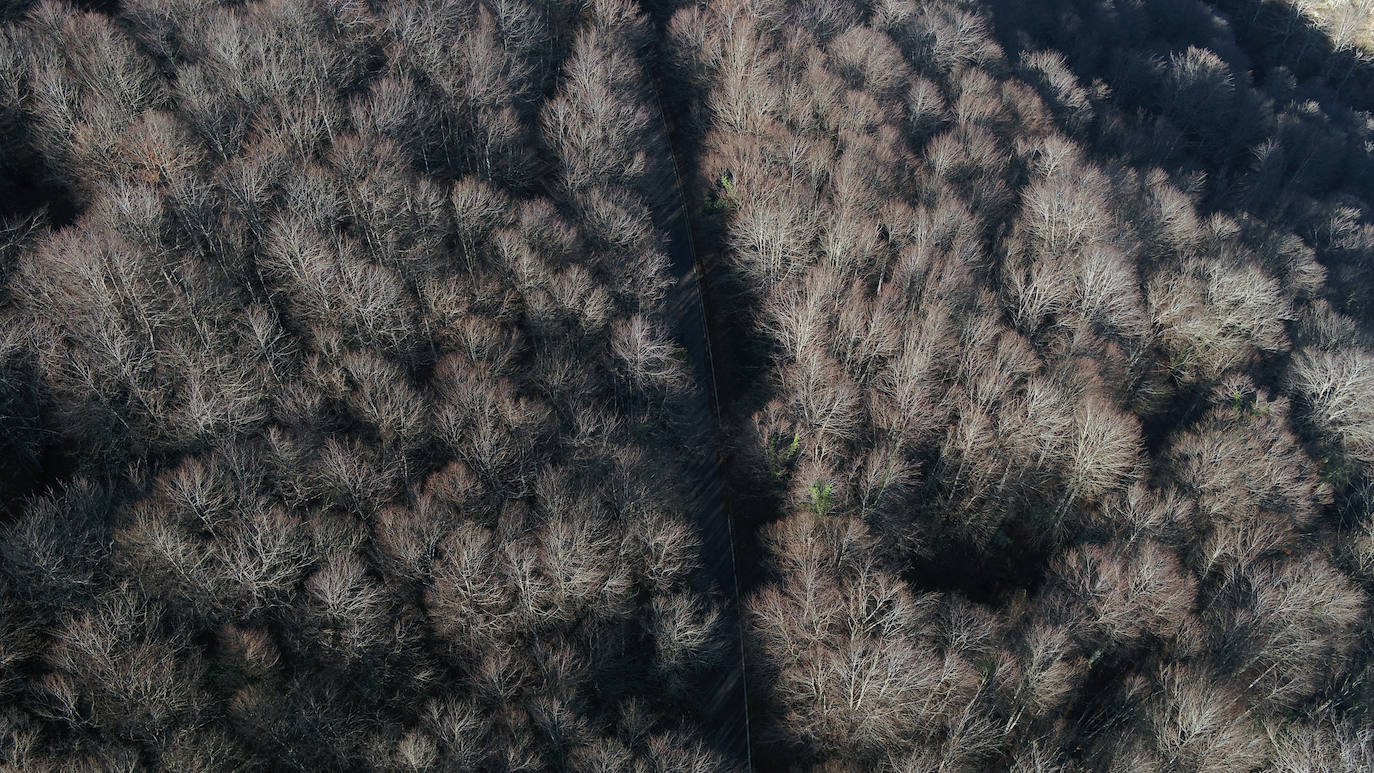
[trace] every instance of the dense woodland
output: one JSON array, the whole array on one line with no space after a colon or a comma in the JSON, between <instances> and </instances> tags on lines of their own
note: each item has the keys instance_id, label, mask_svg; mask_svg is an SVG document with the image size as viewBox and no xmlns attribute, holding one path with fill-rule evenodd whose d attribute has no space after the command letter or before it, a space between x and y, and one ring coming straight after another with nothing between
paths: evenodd
<instances>
[{"instance_id":1,"label":"dense woodland","mask_svg":"<svg viewBox=\"0 0 1374 773\"><path fill-rule=\"evenodd\" d=\"M642 58L653 30L645 16L620 4L285 2L126 2L113 15L46 1L21 10L3 31L7 172L23 186L38 178L65 203L10 215L5 260L6 515L3 530L3 737L0 756L14 770L717 770L728 766L706 745L694 703L696 676L720 654L718 593L698 578L697 528L675 490L688 443L675 407L692 388L662 324L667 259L654 212L668 157Z\"/></svg>"},{"instance_id":2,"label":"dense woodland","mask_svg":"<svg viewBox=\"0 0 1374 773\"><path fill-rule=\"evenodd\" d=\"M1374 361L1371 357L1371 79L1365 64L1284 30L1284 5L1219 8L1196 2L916 2L767 4L722 0L677 11L664 34L702 199L701 228L715 236L713 292L741 344L730 422L737 496L757 521L763 573L744 605L759 767L913 771L1350 771L1374 768L1374 669L1368 593L1374 581L1370 472L1374 457Z\"/></svg>"},{"instance_id":3,"label":"dense woodland","mask_svg":"<svg viewBox=\"0 0 1374 773\"><path fill-rule=\"evenodd\" d=\"M1374 768L1374 70L1365 53L1280 0L127 0L0 2L0 771L890 771L894 773L1350 773Z\"/></svg>"}]
</instances>

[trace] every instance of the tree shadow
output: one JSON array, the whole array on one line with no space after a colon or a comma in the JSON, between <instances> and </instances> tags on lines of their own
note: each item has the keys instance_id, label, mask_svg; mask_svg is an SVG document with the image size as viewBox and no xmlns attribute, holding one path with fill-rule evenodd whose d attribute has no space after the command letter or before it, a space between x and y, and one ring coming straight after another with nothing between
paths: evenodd
<instances>
[{"instance_id":1,"label":"tree shadow","mask_svg":"<svg viewBox=\"0 0 1374 773\"><path fill-rule=\"evenodd\" d=\"M1122 158L1141 169L1155 166L1199 177L1202 184L1201 204L1205 210L1241 210L1293 218L1274 199L1295 194L1319 197L1341 190L1368 198L1374 191L1374 160L1366 146L1372 130L1358 112L1374 109L1374 62L1354 49L1338 46L1323 30L1289 4L1272 0L1145 0L1137 5L1101 0L997 0L992 16L996 33L1013 62L1020 53L1050 48L1063 53L1065 64L1083 86L1097 84L1094 122L1075 139L1093 138L1089 146L1101 154ZM1182 83L1199 74L1188 58L1200 49L1215 57L1218 77L1211 83ZM1256 157L1256 149L1270 139L1288 154L1279 160ZM1037 85L1047 104L1056 104L1052 90ZM1198 128L1219 127L1216 136L1199 137Z\"/></svg>"},{"instance_id":2,"label":"tree shadow","mask_svg":"<svg viewBox=\"0 0 1374 773\"><path fill-rule=\"evenodd\" d=\"M1374 107L1374 63L1357 49L1338 46L1327 33L1290 3L1271 0L1215 0L1215 5L1230 16L1237 40L1253 60L1257 70L1267 70L1277 66L1286 67L1302 83L1320 84L1330 91L1326 101L1337 100L1355 110L1369 110Z\"/></svg>"},{"instance_id":3,"label":"tree shadow","mask_svg":"<svg viewBox=\"0 0 1374 773\"><path fill-rule=\"evenodd\" d=\"M8 167L0 165L0 223L18 222L42 216L51 227L60 228L73 222L81 212L69 190L55 181L40 159L31 156L27 158L13 159Z\"/></svg>"}]
</instances>

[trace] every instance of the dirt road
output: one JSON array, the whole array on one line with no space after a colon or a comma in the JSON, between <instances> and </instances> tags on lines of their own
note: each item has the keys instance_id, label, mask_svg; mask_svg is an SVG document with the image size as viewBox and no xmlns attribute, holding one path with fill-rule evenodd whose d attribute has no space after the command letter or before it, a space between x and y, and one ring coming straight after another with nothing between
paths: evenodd
<instances>
[{"instance_id":1,"label":"dirt road","mask_svg":"<svg viewBox=\"0 0 1374 773\"><path fill-rule=\"evenodd\" d=\"M693 380L699 388L691 391L691 405L679 406L685 425L692 427L687 510L694 516L702 542L702 555L706 576L718 594L725 613L724 628L732 640L719 664L704 675L699 703L707 721L713 725L715 747L728 758L749 763L751 752L738 585L731 520L723 496L718 433L720 425L711 348L702 298L699 268L693 245L685 198L675 159L670 159L674 184L657 199L656 221L667 233L674 282L667 298L668 317L675 340L685 348ZM671 145L660 102L655 101L664 130L660 147L671 156Z\"/></svg>"}]
</instances>

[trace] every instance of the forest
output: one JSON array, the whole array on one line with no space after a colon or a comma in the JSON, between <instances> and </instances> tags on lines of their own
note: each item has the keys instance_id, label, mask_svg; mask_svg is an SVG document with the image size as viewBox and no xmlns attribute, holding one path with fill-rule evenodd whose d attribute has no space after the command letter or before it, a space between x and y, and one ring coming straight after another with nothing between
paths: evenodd
<instances>
[{"instance_id":1,"label":"forest","mask_svg":"<svg viewBox=\"0 0 1374 773\"><path fill-rule=\"evenodd\" d=\"M0 773L331 771L979 773L1353 773L1374 769L1374 16L1355 3L1289 0L0 0Z\"/></svg>"}]
</instances>

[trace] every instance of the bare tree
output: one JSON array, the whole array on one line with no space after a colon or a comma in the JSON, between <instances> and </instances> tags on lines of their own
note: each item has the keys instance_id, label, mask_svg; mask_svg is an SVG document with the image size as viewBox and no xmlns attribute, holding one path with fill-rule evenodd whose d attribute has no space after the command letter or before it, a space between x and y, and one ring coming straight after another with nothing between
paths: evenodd
<instances>
[{"instance_id":1,"label":"bare tree","mask_svg":"<svg viewBox=\"0 0 1374 773\"><path fill-rule=\"evenodd\" d=\"M613 35L604 36L593 30L588 30L574 39L571 53L565 67L566 77L560 95L547 103L543 111L544 137L562 163L564 184L576 191L595 182L614 179L636 187L644 185L643 179L650 167L643 148L650 126L648 106L636 98L636 91L643 88L634 58Z\"/></svg>"},{"instance_id":2,"label":"bare tree","mask_svg":"<svg viewBox=\"0 0 1374 773\"><path fill-rule=\"evenodd\" d=\"M1010 769L1011 773L1060 773L1066 768L1063 753L1054 747L1051 742L1042 742L1034 739L1028 746L1023 746L1016 755Z\"/></svg>"},{"instance_id":3,"label":"bare tree","mask_svg":"<svg viewBox=\"0 0 1374 773\"><path fill-rule=\"evenodd\" d=\"M799 284L792 286L780 286L777 292L770 293L763 307L761 329L775 339L784 358L788 360L800 360L807 352L820 351L830 338L831 309L839 303L837 276L819 267L807 272Z\"/></svg>"},{"instance_id":4,"label":"bare tree","mask_svg":"<svg viewBox=\"0 0 1374 773\"><path fill-rule=\"evenodd\" d=\"M796 415L806 438L806 453L817 463L831 456L842 456L849 444L857 438L863 418L863 405L859 388L827 354L818 351L805 353L801 360L782 375L784 383L790 383L794 395Z\"/></svg>"},{"instance_id":5,"label":"bare tree","mask_svg":"<svg viewBox=\"0 0 1374 773\"><path fill-rule=\"evenodd\" d=\"M851 284L840 305L836 329L833 333L832 349L845 365L848 372L861 384L867 385L876 377L888 360L895 356L900 346L900 302L896 294L890 292L870 300L861 285L856 282Z\"/></svg>"},{"instance_id":6,"label":"bare tree","mask_svg":"<svg viewBox=\"0 0 1374 773\"><path fill-rule=\"evenodd\" d=\"M690 685L684 680L693 673L709 667L718 659L728 640L724 638L719 608L702 604L702 599L682 594L654 598L652 605L652 620L657 667L667 674L669 689L682 690Z\"/></svg>"},{"instance_id":7,"label":"bare tree","mask_svg":"<svg viewBox=\"0 0 1374 773\"><path fill-rule=\"evenodd\" d=\"M649 588L659 594L681 586L688 580L700 561L697 551L700 542L687 523L678 518L652 510L642 514L632 527L628 545L622 549L643 563L642 575Z\"/></svg>"},{"instance_id":8,"label":"bare tree","mask_svg":"<svg viewBox=\"0 0 1374 773\"><path fill-rule=\"evenodd\" d=\"M1196 557L1204 571L1213 567L1228 572L1293 545L1297 530L1308 527L1322 506L1332 500L1330 486L1315 474L1315 467L1286 426L1287 400L1264 400L1246 379L1232 379L1216 390L1216 399L1229 405L1212 409L1198 427L1173 439L1164 456L1180 488L1196 500L1192 517L1194 534L1204 539L1203 549Z\"/></svg>"},{"instance_id":9,"label":"bare tree","mask_svg":"<svg viewBox=\"0 0 1374 773\"><path fill-rule=\"evenodd\" d=\"M40 2L30 13L25 42L29 61L29 97L24 106L33 116L30 129L39 148L57 173L86 200L92 199L96 182L115 175L117 146L121 133L138 115L160 101L160 85L149 63L139 54L132 40L119 32L110 18L98 13L69 13L60 2Z\"/></svg>"},{"instance_id":10,"label":"bare tree","mask_svg":"<svg viewBox=\"0 0 1374 773\"><path fill-rule=\"evenodd\" d=\"M1089 394L1082 397L1074 416L1074 431L1069 447L1069 467L1066 479L1065 499L1093 503L1110 492L1123 488L1131 482L1138 467L1141 451L1141 438L1138 426L1132 417L1124 415L1102 398Z\"/></svg>"},{"instance_id":11,"label":"bare tree","mask_svg":"<svg viewBox=\"0 0 1374 773\"><path fill-rule=\"evenodd\" d=\"M347 401L357 417L376 432L385 449L392 453L404 454L412 451L425 440L429 429L425 421L421 393L410 385L401 369L395 364L375 355L365 354L351 354L345 359L344 366L350 378L352 388Z\"/></svg>"},{"instance_id":12,"label":"bare tree","mask_svg":"<svg viewBox=\"0 0 1374 773\"><path fill-rule=\"evenodd\" d=\"M429 700L422 710L422 724L437 744L446 763L457 765L476 765L487 747L484 736L492 719L483 715L467 696L460 697L450 694L442 694Z\"/></svg>"},{"instance_id":13,"label":"bare tree","mask_svg":"<svg viewBox=\"0 0 1374 773\"><path fill-rule=\"evenodd\" d=\"M1165 107L1171 119L1185 130L1196 136L1204 152L1220 154L1234 139L1227 134L1235 131L1239 103L1237 86L1230 67L1210 50L1190 46L1184 52L1171 55L1165 89ZM1200 120L1204 113L1212 117L1208 120Z\"/></svg>"},{"instance_id":14,"label":"bare tree","mask_svg":"<svg viewBox=\"0 0 1374 773\"><path fill-rule=\"evenodd\" d=\"M1352 348L1335 351L1304 351L1295 358L1291 375L1297 394L1309 411L1312 419L1325 438L1334 443L1353 459L1367 466L1374 466L1374 410L1371 397L1374 393L1374 356L1365 350Z\"/></svg>"},{"instance_id":15,"label":"bare tree","mask_svg":"<svg viewBox=\"0 0 1374 773\"><path fill-rule=\"evenodd\" d=\"M66 720L120 737L151 740L170 727L195 718L202 697L195 686L204 673L205 664L189 646L185 636L161 636L155 631L155 612L127 588L114 587L89 611L73 611L55 630L51 648L43 656L54 676L46 685L54 695L69 694L73 700L64 702L78 713L65 715Z\"/></svg>"},{"instance_id":16,"label":"bare tree","mask_svg":"<svg viewBox=\"0 0 1374 773\"><path fill-rule=\"evenodd\" d=\"M901 98L910 76L908 67L896 45L882 32L864 26L853 26L834 38L826 46L832 69L844 79L851 88L864 90L878 99L889 103Z\"/></svg>"},{"instance_id":17,"label":"bare tree","mask_svg":"<svg viewBox=\"0 0 1374 773\"><path fill-rule=\"evenodd\" d=\"M375 80L364 93L354 98L350 111L353 125L362 133L385 137L423 164L427 164L433 152L429 146L437 130L433 105L421 92L413 78L403 73L394 73Z\"/></svg>"},{"instance_id":18,"label":"bare tree","mask_svg":"<svg viewBox=\"0 0 1374 773\"><path fill-rule=\"evenodd\" d=\"M304 581L305 601L299 620L307 641L322 652L328 660L348 664L356 663L386 647L394 646L395 637L404 635L406 620L398 614L386 589L369 576L366 565L359 556L344 554L330 557Z\"/></svg>"},{"instance_id":19,"label":"bare tree","mask_svg":"<svg viewBox=\"0 0 1374 773\"><path fill-rule=\"evenodd\" d=\"M1220 591L1226 595L1209 604L1215 615L1218 659L1235 674L1236 680L1255 704L1276 709L1298 705L1315 694L1332 672L1337 671L1355 645L1355 631L1367 608L1368 597L1325 560L1309 558L1300 562L1266 563L1251 568L1242 581Z\"/></svg>"},{"instance_id":20,"label":"bare tree","mask_svg":"<svg viewBox=\"0 0 1374 773\"><path fill-rule=\"evenodd\" d=\"M1151 277L1146 289L1146 299L1169 357L1168 366L1176 378L1185 383L1214 383L1223 376L1253 362L1259 356L1289 348L1281 320L1292 319L1292 314L1275 281L1256 267L1249 265L1230 266L1194 260L1185 265L1182 273L1164 272Z\"/></svg>"},{"instance_id":21,"label":"bare tree","mask_svg":"<svg viewBox=\"0 0 1374 773\"><path fill-rule=\"evenodd\" d=\"M735 251L741 268L749 279L766 287L790 280L805 268L816 228L808 203L797 190L778 184L773 190L750 192L743 198L729 235L730 245Z\"/></svg>"},{"instance_id":22,"label":"bare tree","mask_svg":"<svg viewBox=\"0 0 1374 773\"><path fill-rule=\"evenodd\" d=\"M1270 734L1275 749L1271 764L1277 773L1337 773L1337 771L1356 770L1374 765L1374 738L1370 730L1347 722L1323 719L1292 724Z\"/></svg>"},{"instance_id":23,"label":"bare tree","mask_svg":"<svg viewBox=\"0 0 1374 773\"><path fill-rule=\"evenodd\" d=\"M430 624L458 650L470 656L489 650L506 635L513 622L508 618L513 588L504 582L503 573L498 570L499 545L489 530L476 524L459 525L443 542L433 568L433 587L426 592L426 606L430 613Z\"/></svg>"},{"instance_id":24,"label":"bare tree","mask_svg":"<svg viewBox=\"0 0 1374 773\"><path fill-rule=\"evenodd\" d=\"M1036 620L1018 640L1016 646L1017 666L1014 672L1017 677L1011 689L1011 703L1015 712L1009 720L1008 725L1032 726L1050 719L1071 699L1081 679L1085 662L1081 652L1074 642L1070 628ZM1044 752L1028 752L1029 759L1041 759Z\"/></svg>"},{"instance_id":25,"label":"bare tree","mask_svg":"<svg viewBox=\"0 0 1374 773\"><path fill-rule=\"evenodd\" d=\"M1157 764L1164 770L1189 771L1195 773L1244 773L1255 769L1265 761L1264 739L1247 721L1240 701L1234 690L1187 666L1171 666L1162 670L1158 677L1159 692L1144 711Z\"/></svg>"},{"instance_id":26,"label":"bare tree","mask_svg":"<svg viewBox=\"0 0 1374 773\"><path fill-rule=\"evenodd\" d=\"M1058 562L1052 572L1053 603L1061 607L1060 614L1086 649L1108 650L1135 647L1145 637L1166 642L1177 636L1189 620L1196 598L1195 582L1170 552L1156 543L1144 542L1133 546L1121 556L1109 545L1090 545L1072 550Z\"/></svg>"},{"instance_id":27,"label":"bare tree","mask_svg":"<svg viewBox=\"0 0 1374 773\"><path fill-rule=\"evenodd\" d=\"M1022 53L1019 64L1020 68L1032 85L1036 86L1041 95L1061 116L1070 129L1079 130L1086 128L1093 116L1093 108L1087 91L1069 68L1062 54L1052 49Z\"/></svg>"},{"instance_id":28,"label":"bare tree","mask_svg":"<svg viewBox=\"0 0 1374 773\"><path fill-rule=\"evenodd\" d=\"M631 382L638 388L655 393L671 395L686 385L687 375L672 343L653 322L640 315L634 315L617 326L611 344L612 353L621 361Z\"/></svg>"},{"instance_id":29,"label":"bare tree","mask_svg":"<svg viewBox=\"0 0 1374 773\"><path fill-rule=\"evenodd\" d=\"M348 512L371 514L392 500L405 474L399 460L382 457L379 451L364 445L358 440L330 437L323 444L311 465L309 477L312 490L326 501Z\"/></svg>"}]
</instances>

